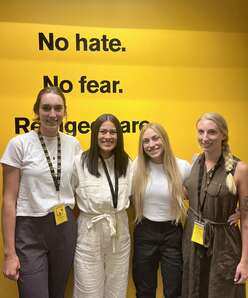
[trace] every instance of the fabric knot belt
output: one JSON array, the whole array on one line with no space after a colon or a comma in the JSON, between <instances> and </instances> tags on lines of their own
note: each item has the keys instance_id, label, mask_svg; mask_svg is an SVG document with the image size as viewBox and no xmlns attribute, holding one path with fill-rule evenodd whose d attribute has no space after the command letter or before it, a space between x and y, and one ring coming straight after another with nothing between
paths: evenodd
<instances>
[{"instance_id":1,"label":"fabric knot belt","mask_svg":"<svg viewBox=\"0 0 248 298\"><path fill-rule=\"evenodd\" d=\"M199 219L205 223L208 223L214 225L228 225L228 222L216 222L203 217L201 217L201 216L198 212L193 209L194 208L189 207L188 212L189 212L188 215L189 215L195 219L196 219L200 220Z\"/></svg>"},{"instance_id":2,"label":"fabric knot belt","mask_svg":"<svg viewBox=\"0 0 248 298\"><path fill-rule=\"evenodd\" d=\"M118 236L117 218L120 213L125 212L123 211L119 211L121 212L109 213L105 213L98 215L92 215L86 214L87 218L88 216L87 224L87 228L90 229L94 227L95 225L105 219L108 224L110 230L110 234L112 241L112 250L114 254L116 251L116 240Z\"/></svg>"},{"instance_id":3,"label":"fabric knot belt","mask_svg":"<svg viewBox=\"0 0 248 298\"><path fill-rule=\"evenodd\" d=\"M192 208L190 206L188 210L188 215L194 220L199 220L203 222L204 224L204 246L207 250L207 254L208 256L212 255L213 251L213 242L215 230L214 229L215 226L229 226L228 222L216 222L200 216L200 214Z\"/></svg>"},{"instance_id":4,"label":"fabric knot belt","mask_svg":"<svg viewBox=\"0 0 248 298\"><path fill-rule=\"evenodd\" d=\"M116 214L108 214L104 213L104 214L97 215L88 220L87 225L88 229L90 229L96 224L101 221L105 219L108 223L110 230L110 235L111 237L115 237L117 233L116 232Z\"/></svg>"}]
</instances>

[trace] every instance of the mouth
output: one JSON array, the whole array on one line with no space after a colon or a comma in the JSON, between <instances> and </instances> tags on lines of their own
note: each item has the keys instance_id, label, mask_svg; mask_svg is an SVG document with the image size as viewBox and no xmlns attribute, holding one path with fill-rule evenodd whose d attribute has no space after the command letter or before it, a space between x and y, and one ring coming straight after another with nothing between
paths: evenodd
<instances>
[{"instance_id":1,"label":"mouth","mask_svg":"<svg viewBox=\"0 0 248 298\"><path fill-rule=\"evenodd\" d=\"M46 123L47 125L52 126L57 126L58 124L58 120L47 120Z\"/></svg>"},{"instance_id":2,"label":"mouth","mask_svg":"<svg viewBox=\"0 0 248 298\"><path fill-rule=\"evenodd\" d=\"M201 143L203 142L200 143L201 147L206 148L208 148L213 144L209 143Z\"/></svg>"},{"instance_id":3,"label":"mouth","mask_svg":"<svg viewBox=\"0 0 248 298\"><path fill-rule=\"evenodd\" d=\"M153 149L147 152L151 153L149 154L155 154L159 152L160 152L160 148L155 148L157 149Z\"/></svg>"},{"instance_id":4,"label":"mouth","mask_svg":"<svg viewBox=\"0 0 248 298\"><path fill-rule=\"evenodd\" d=\"M112 141L102 141L101 144L106 147L110 147L114 145L114 142Z\"/></svg>"}]
</instances>

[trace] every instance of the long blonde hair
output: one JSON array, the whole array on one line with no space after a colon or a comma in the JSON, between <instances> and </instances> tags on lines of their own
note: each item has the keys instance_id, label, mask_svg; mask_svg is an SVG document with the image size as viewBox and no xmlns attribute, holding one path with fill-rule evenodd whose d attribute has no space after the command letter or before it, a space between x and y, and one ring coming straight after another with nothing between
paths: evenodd
<instances>
[{"instance_id":1,"label":"long blonde hair","mask_svg":"<svg viewBox=\"0 0 248 298\"><path fill-rule=\"evenodd\" d=\"M225 169L227 174L226 179L226 184L228 188L231 193L236 194L237 190L236 186L232 172L233 172L235 162L228 143L229 138L228 135L228 128L226 120L219 114L214 112L206 112L208 113L204 113L199 119L198 118L197 125L200 120L210 120L214 122L217 126L220 131L223 135L224 139L222 143L222 152L225 163Z\"/></svg>"},{"instance_id":2,"label":"long blonde hair","mask_svg":"<svg viewBox=\"0 0 248 298\"><path fill-rule=\"evenodd\" d=\"M185 208L183 202L184 193L183 192L182 178L177 165L176 159L171 148L169 141L168 135L165 130L160 124L154 123L149 123L144 125L140 133L139 139L139 143L138 156L136 160L134 172L133 183L133 194L136 214L135 221L140 222L143 217L143 210L144 194L146 189L149 173L149 165L148 167L149 158L144 151L143 146L143 136L146 130L150 128L158 134L162 140L164 152L163 157L163 169L167 176L169 188L172 197L173 207L175 211L176 217L176 222L180 221L180 217L185 213Z\"/></svg>"}]
</instances>

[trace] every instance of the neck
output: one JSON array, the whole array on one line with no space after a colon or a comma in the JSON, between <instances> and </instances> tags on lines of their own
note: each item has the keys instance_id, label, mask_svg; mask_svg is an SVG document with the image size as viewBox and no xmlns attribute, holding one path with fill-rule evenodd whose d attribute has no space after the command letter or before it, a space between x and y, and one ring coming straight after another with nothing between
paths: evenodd
<instances>
[{"instance_id":1,"label":"neck","mask_svg":"<svg viewBox=\"0 0 248 298\"><path fill-rule=\"evenodd\" d=\"M210 169L216 164L220 157L222 153L221 149L220 151L216 151L209 153L211 152L205 152L205 163L208 171Z\"/></svg>"},{"instance_id":2,"label":"neck","mask_svg":"<svg viewBox=\"0 0 248 298\"><path fill-rule=\"evenodd\" d=\"M150 159L151 162L157 164L163 164L163 160L161 159Z\"/></svg>"},{"instance_id":3,"label":"neck","mask_svg":"<svg viewBox=\"0 0 248 298\"><path fill-rule=\"evenodd\" d=\"M107 159L111 157L113 153L111 152L102 152L101 150L100 155L101 155L103 159Z\"/></svg>"},{"instance_id":4,"label":"neck","mask_svg":"<svg viewBox=\"0 0 248 298\"><path fill-rule=\"evenodd\" d=\"M57 129L51 130L49 130L49 131L45 129L41 126L39 129L42 135L45 136L49 137L53 137L57 136L58 132L58 131Z\"/></svg>"}]
</instances>

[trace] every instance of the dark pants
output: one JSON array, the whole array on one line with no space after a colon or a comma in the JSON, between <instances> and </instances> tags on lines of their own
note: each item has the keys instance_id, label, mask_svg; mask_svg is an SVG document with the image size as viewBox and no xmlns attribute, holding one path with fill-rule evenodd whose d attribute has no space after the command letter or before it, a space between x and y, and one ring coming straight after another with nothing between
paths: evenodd
<instances>
[{"instance_id":1,"label":"dark pants","mask_svg":"<svg viewBox=\"0 0 248 298\"><path fill-rule=\"evenodd\" d=\"M16 226L16 250L21 264L20 271L20 276L18 282L18 286L20 298L63 298L69 274L73 261L76 241L77 231L76 223L73 212L68 206L67 208L68 222L56 226L53 213L47 215L42 217L33 217L21 216L17 217Z\"/></svg>"},{"instance_id":2,"label":"dark pants","mask_svg":"<svg viewBox=\"0 0 248 298\"><path fill-rule=\"evenodd\" d=\"M182 251L181 247L182 237L182 225L176 225L173 221L159 222L154 222L145 218L135 227L134 236L133 274L133 277L136 288L136 297L141 298L156 298L157 278L157 273L159 264L160 262L164 293L165 298L177 298L181 297L182 271Z\"/></svg>"}]
</instances>

